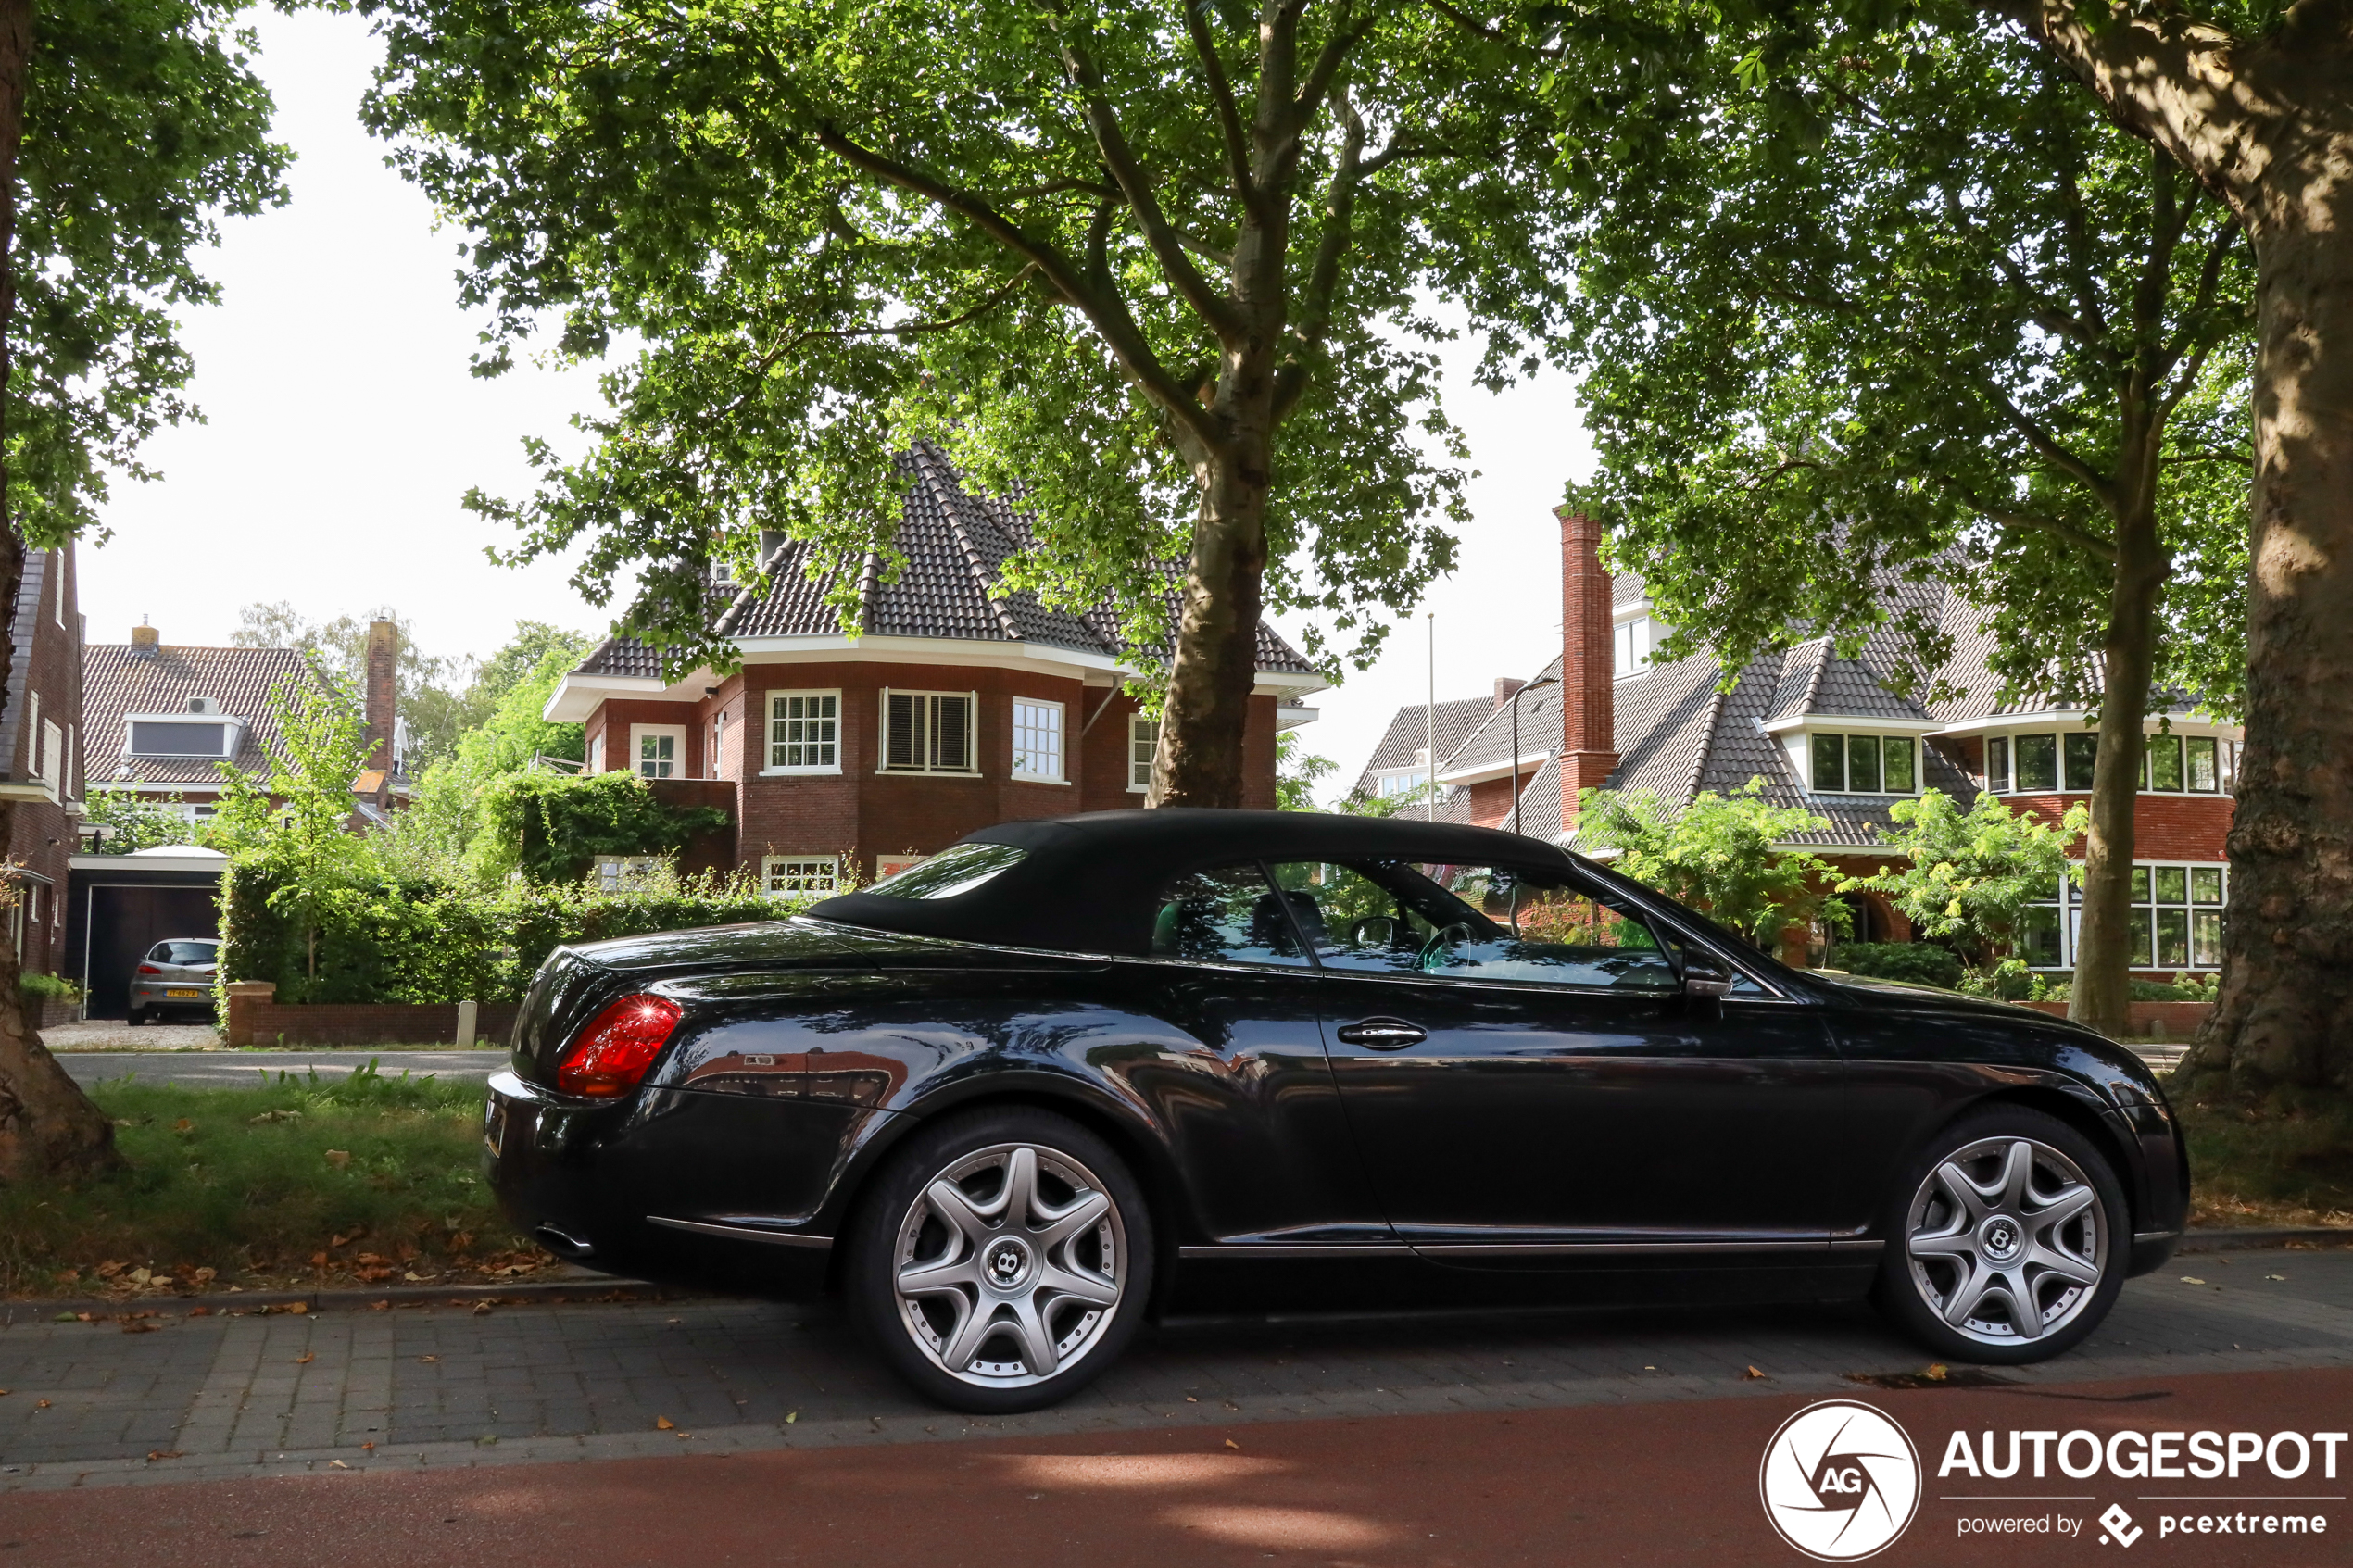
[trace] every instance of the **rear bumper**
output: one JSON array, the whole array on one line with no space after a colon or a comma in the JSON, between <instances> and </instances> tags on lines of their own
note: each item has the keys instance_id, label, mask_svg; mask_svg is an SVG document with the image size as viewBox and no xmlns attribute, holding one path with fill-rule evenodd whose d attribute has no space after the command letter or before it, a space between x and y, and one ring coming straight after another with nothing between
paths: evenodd
<instances>
[{"instance_id":1,"label":"rear bumper","mask_svg":"<svg viewBox=\"0 0 2353 1568\"><path fill-rule=\"evenodd\" d=\"M133 980L128 991L129 1003L133 1007L155 1008L214 1009L218 996L218 985L203 983ZM193 996L172 996L173 992L195 992Z\"/></svg>"},{"instance_id":2,"label":"rear bumper","mask_svg":"<svg viewBox=\"0 0 2353 1568\"><path fill-rule=\"evenodd\" d=\"M614 1103L563 1097L501 1071L490 1079L484 1110L484 1173L502 1208L518 1230L566 1259L605 1273L803 1300L823 1293L829 1280L833 1236L809 1220L826 1196L843 1143L838 1109L684 1091L647 1091Z\"/></svg>"}]
</instances>

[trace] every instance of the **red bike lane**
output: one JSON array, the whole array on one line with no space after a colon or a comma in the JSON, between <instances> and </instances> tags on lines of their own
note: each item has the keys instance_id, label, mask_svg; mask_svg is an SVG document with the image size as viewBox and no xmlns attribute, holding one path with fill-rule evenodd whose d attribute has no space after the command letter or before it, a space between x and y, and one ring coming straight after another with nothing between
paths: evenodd
<instances>
[{"instance_id":1,"label":"red bike lane","mask_svg":"<svg viewBox=\"0 0 2353 1568\"><path fill-rule=\"evenodd\" d=\"M1759 1498L1759 1463L1775 1431L1815 1395L1164 1430L696 1457L686 1438L680 1458L314 1474L301 1477L0 1494L0 1568L105 1568L137 1563L303 1568L315 1563L561 1565L856 1564L1038 1568L1289 1562L1385 1568L1523 1564L1688 1563L1727 1568L1808 1562L1774 1534ZM2353 1560L2353 1445L2337 1446L2334 1480L2315 1455L2303 1477L2282 1481L2252 1463L2236 1483L2094 1478L1998 1481L1937 1474L1954 1433L2067 1433L2345 1431L2353 1413L2353 1370L2306 1370L2060 1386L1851 1390L1902 1425L1921 1459L1921 1502L1906 1531L1869 1561L1902 1565L2145 1562L2266 1565L2342 1564ZM2293 1513L2326 1521L2319 1536L2241 1535L2246 1520ZM2098 1516L2114 1502L2133 1516L2130 1545L2107 1539ZM1963 1535L1962 1520L2013 1517L2027 1533ZM2203 1536L2178 1520L2200 1513L2241 1522ZM1951 1501L2024 1493L2090 1498L2066 1501Z\"/></svg>"}]
</instances>

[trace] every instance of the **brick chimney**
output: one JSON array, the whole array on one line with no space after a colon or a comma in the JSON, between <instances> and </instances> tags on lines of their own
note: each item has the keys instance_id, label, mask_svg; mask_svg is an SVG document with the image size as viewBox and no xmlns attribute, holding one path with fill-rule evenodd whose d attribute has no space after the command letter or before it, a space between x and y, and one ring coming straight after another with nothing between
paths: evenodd
<instances>
[{"instance_id":1,"label":"brick chimney","mask_svg":"<svg viewBox=\"0 0 2353 1568\"><path fill-rule=\"evenodd\" d=\"M159 643L159 630L145 623L132 627L131 636L131 646L134 657L153 657L157 653Z\"/></svg>"},{"instance_id":2,"label":"brick chimney","mask_svg":"<svg viewBox=\"0 0 2353 1568\"><path fill-rule=\"evenodd\" d=\"M1492 710L1501 711L1516 693L1526 686L1525 681L1511 677L1499 677L1494 680L1493 686Z\"/></svg>"},{"instance_id":3,"label":"brick chimney","mask_svg":"<svg viewBox=\"0 0 2353 1568\"><path fill-rule=\"evenodd\" d=\"M370 622L365 646L364 710L365 732L369 744L364 768L390 770L394 760L393 744L396 713L396 682L397 646L395 622L380 620Z\"/></svg>"},{"instance_id":4,"label":"brick chimney","mask_svg":"<svg viewBox=\"0 0 2353 1568\"><path fill-rule=\"evenodd\" d=\"M1587 515L1564 507L1554 509L1561 524L1563 590L1563 692L1562 813L1564 828L1574 823L1579 791L1604 785L1619 761L1615 740L1612 585L1598 558L1601 525Z\"/></svg>"}]
</instances>

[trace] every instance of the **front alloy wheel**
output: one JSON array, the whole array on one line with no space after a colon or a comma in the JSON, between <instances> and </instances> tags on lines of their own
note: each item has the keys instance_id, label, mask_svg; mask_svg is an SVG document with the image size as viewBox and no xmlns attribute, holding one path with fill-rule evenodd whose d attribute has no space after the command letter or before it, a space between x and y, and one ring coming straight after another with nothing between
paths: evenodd
<instances>
[{"instance_id":1,"label":"front alloy wheel","mask_svg":"<svg viewBox=\"0 0 2353 1568\"><path fill-rule=\"evenodd\" d=\"M2017 1362L2045 1359L2075 1344L2104 1316L2120 1286L2122 1248L2113 1228L2124 1207L2107 1163L2070 1127L2038 1113L2020 1110L1962 1128L1924 1161L1901 1221L1884 1285L1897 1297L1898 1316L1939 1350L1967 1360Z\"/></svg>"},{"instance_id":2,"label":"front alloy wheel","mask_svg":"<svg viewBox=\"0 0 2353 1568\"><path fill-rule=\"evenodd\" d=\"M861 1228L851 1286L863 1321L888 1359L925 1393L954 1407L989 1413L1036 1408L1065 1397L1113 1358L1132 1331L1149 1286L1149 1225L1135 1185L1115 1155L1085 1129L1051 1113L1019 1108L963 1118L910 1141L879 1189Z\"/></svg>"}]
</instances>

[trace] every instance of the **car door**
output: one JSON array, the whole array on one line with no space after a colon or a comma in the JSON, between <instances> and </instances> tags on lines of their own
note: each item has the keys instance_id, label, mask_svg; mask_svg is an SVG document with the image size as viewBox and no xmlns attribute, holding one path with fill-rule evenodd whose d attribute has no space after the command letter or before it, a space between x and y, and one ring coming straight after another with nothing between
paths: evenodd
<instances>
[{"instance_id":1,"label":"car door","mask_svg":"<svg viewBox=\"0 0 2353 1568\"><path fill-rule=\"evenodd\" d=\"M1745 976L1722 1000L1684 995L1678 939L1618 897L1551 870L1367 862L1351 865L1272 864L1319 967L1315 980L1339 1096L1384 1212L1404 1240L1441 1261L1540 1264L1611 1250L1818 1248L1827 1239L1843 1077L1834 1047L1812 1008L1780 999Z\"/></svg>"},{"instance_id":2,"label":"car door","mask_svg":"<svg viewBox=\"0 0 2353 1568\"><path fill-rule=\"evenodd\" d=\"M1162 1125L1193 1212L1187 1246L1268 1254L1278 1248L1397 1244L1370 1192L1341 1110L1323 1041L1311 958L1256 859L1185 874L1160 893L1150 959L1115 965L1106 981L1121 1008L1151 1016L1151 1048L1137 1050L1113 1067Z\"/></svg>"}]
</instances>

